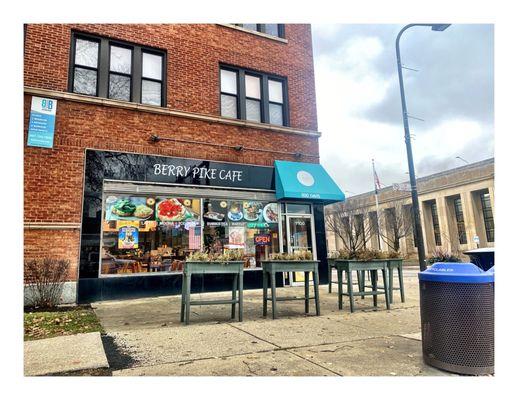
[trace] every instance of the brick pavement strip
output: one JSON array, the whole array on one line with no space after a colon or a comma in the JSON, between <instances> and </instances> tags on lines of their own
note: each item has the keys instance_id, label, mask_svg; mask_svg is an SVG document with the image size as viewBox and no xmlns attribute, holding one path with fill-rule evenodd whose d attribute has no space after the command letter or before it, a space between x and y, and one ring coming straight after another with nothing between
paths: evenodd
<instances>
[{"instance_id":1,"label":"brick pavement strip","mask_svg":"<svg viewBox=\"0 0 518 400\"><path fill-rule=\"evenodd\" d=\"M99 332L91 332L93 333L78 334L24 342L24 372L26 376L31 376L44 375L91 369L107 368L109 367Z\"/></svg>"}]
</instances>

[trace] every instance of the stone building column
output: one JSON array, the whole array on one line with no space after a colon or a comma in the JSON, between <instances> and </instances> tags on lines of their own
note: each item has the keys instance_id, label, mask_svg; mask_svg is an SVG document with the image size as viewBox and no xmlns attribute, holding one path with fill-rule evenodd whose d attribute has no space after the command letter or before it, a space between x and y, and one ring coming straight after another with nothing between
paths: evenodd
<instances>
[{"instance_id":1,"label":"stone building column","mask_svg":"<svg viewBox=\"0 0 518 400\"><path fill-rule=\"evenodd\" d=\"M431 214L426 212L427 206L426 208L425 202L421 201L419 203L422 232L422 238L424 246L425 256L427 256L435 249L435 245L431 246L429 245L434 242L432 223L431 218ZM431 242L430 239L430 234L431 236Z\"/></svg>"}]
</instances>

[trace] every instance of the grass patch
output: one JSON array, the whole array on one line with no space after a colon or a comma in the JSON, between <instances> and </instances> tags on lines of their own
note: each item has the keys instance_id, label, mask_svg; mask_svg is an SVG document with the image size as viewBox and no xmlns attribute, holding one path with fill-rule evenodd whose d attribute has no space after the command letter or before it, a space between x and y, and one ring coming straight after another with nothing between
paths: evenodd
<instances>
[{"instance_id":1,"label":"grass patch","mask_svg":"<svg viewBox=\"0 0 518 400\"><path fill-rule=\"evenodd\" d=\"M61 310L60 309L45 311L32 310L24 313L24 340L29 340L49 338L58 336L71 335L79 333L98 332L103 332L103 328L93 310L89 307L74 307Z\"/></svg>"}]
</instances>

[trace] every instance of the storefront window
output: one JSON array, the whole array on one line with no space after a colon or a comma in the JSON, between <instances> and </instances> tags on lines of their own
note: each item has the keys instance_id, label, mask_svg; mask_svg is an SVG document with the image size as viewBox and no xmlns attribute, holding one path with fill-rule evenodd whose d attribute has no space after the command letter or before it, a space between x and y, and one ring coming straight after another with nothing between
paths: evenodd
<instances>
[{"instance_id":1,"label":"storefront window","mask_svg":"<svg viewBox=\"0 0 518 400\"><path fill-rule=\"evenodd\" d=\"M168 196L141 196L105 194L101 257L101 275L168 272L182 272L186 257L192 252L202 250L217 253L225 252L231 249L242 249L246 257L245 268L260 268L260 264L271 252L279 252L279 204L252 200L172 197Z\"/></svg>"}]
</instances>

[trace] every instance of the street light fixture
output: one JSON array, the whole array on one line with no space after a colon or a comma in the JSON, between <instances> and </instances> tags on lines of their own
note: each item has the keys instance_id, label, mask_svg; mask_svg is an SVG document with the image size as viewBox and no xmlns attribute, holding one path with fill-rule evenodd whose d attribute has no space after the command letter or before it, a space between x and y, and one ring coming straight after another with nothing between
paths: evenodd
<instances>
[{"instance_id":1,"label":"street light fixture","mask_svg":"<svg viewBox=\"0 0 518 400\"><path fill-rule=\"evenodd\" d=\"M423 271L426 269L426 264L423 240L418 197L415 174L409 127L408 120L408 116L405 97L402 72L402 66L400 54L400 46L399 44L401 35L408 29L415 26L424 26L431 27L433 31L443 31L448 28L451 24L409 24L402 28L398 34L396 40L396 52L398 73L400 90L405 137L407 155L412 198L412 208L413 208L415 236L416 237L420 270Z\"/></svg>"},{"instance_id":2,"label":"street light fixture","mask_svg":"<svg viewBox=\"0 0 518 400\"><path fill-rule=\"evenodd\" d=\"M469 162L463 158L459 156L456 156L455 158L460 160L466 163L467 164L469 164Z\"/></svg>"}]
</instances>

